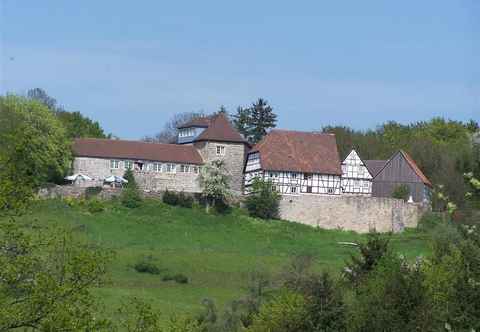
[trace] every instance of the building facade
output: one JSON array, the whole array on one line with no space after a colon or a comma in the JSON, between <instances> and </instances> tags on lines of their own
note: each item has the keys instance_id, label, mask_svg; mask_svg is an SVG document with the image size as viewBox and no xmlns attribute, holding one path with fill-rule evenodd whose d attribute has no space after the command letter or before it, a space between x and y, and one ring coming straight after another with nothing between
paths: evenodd
<instances>
[{"instance_id":1,"label":"building facade","mask_svg":"<svg viewBox=\"0 0 480 332\"><path fill-rule=\"evenodd\" d=\"M432 185L428 178L426 177L409 154L402 150L399 150L389 159L385 161L366 161L367 166L370 165L371 169L371 173L375 173L373 180L372 195L376 197L391 197L395 189L401 185L406 185L409 189L412 202L431 202Z\"/></svg>"},{"instance_id":2,"label":"building facade","mask_svg":"<svg viewBox=\"0 0 480 332\"><path fill-rule=\"evenodd\" d=\"M342 173L341 186L343 194L356 195L363 195L370 196L372 193L372 181L373 177L363 161L355 150L352 150L343 161L341 166L342 168Z\"/></svg>"},{"instance_id":3,"label":"building facade","mask_svg":"<svg viewBox=\"0 0 480 332\"><path fill-rule=\"evenodd\" d=\"M74 142L73 150L75 155L72 172L82 174L92 177L91 186L100 186L104 184L105 179L113 175L122 176L127 169L132 169L139 187L145 190L160 191L166 190L191 192L193 193L202 192L199 181L200 167L214 160L223 160L229 176L231 190L240 194L243 190L243 169L246 153L249 145L238 132L234 130L224 115L220 114L212 117L197 119L180 127L176 144L165 144L134 141L95 139L79 139Z\"/></svg>"},{"instance_id":4,"label":"building facade","mask_svg":"<svg viewBox=\"0 0 480 332\"><path fill-rule=\"evenodd\" d=\"M283 130L272 130L248 153L245 169L245 193L249 192L254 178L260 178L271 181L275 190L286 195L316 194L335 195L341 195L341 171L336 142L335 135Z\"/></svg>"}]
</instances>

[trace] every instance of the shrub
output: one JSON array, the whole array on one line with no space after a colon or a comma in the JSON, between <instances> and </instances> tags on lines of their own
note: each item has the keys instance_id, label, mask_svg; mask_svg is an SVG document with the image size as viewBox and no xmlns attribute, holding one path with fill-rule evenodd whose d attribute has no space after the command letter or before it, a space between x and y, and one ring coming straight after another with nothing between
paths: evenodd
<instances>
[{"instance_id":1,"label":"shrub","mask_svg":"<svg viewBox=\"0 0 480 332\"><path fill-rule=\"evenodd\" d=\"M93 198L86 201L86 205L87 209L90 213L97 213L101 212L105 210L105 206L103 202L100 200L96 198Z\"/></svg>"},{"instance_id":2,"label":"shrub","mask_svg":"<svg viewBox=\"0 0 480 332\"><path fill-rule=\"evenodd\" d=\"M347 280L356 285L362 281L375 267L382 257L384 257L389 251L389 239L378 233L370 233L368 236L367 242L359 245L359 249L360 255L351 255L350 260L347 264L344 275Z\"/></svg>"},{"instance_id":3,"label":"shrub","mask_svg":"<svg viewBox=\"0 0 480 332\"><path fill-rule=\"evenodd\" d=\"M85 191L85 198L88 199L89 199L96 196L101 193L102 189L102 187L98 186L94 186L96 187L87 187Z\"/></svg>"},{"instance_id":4,"label":"shrub","mask_svg":"<svg viewBox=\"0 0 480 332\"><path fill-rule=\"evenodd\" d=\"M122 205L129 208L136 208L140 206L142 202L142 198L137 186L132 170L128 169L125 173L124 178L128 180L128 182L122 192L120 197Z\"/></svg>"},{"instance_id":5,"label":"shrub","mask_svg":"<svg viewBox=\"0 0 480 332\"><path fill-rule=\"evenodd\" d=\"M187 279L189 278L182 274L177 274L173 276L173 280L178 283L183 284L187 284L189 280Z\"/></svg>"},{"instance_id":6,"label":"shrub","mask_svg":"<svg viewBox=\"0 0 480 332\"><path fill-rule=\"evenodd\" d=\"M178 199L178 205L179 205L186 208L191 208L193 207L193 203L194 201L192 196L187 195L186 196L184 192L180 192L177 197Z\"/></svg>"},{"instance_id":7,"label":"shrub","mask_svg":"<svg viewBox=\"0 0 480 332\"><path fill-rule=\"evenodd\" d=\"M402 184L395 187L392 193L392 198L401 199L405 201L407 201L409 198L410 194L410 190L409 186L405 184Z\"/></svg>"},{"instance_id":8,"label":"shrub","mask_svg":"<svg viewBox=\"0 0 480 332\"><path fill-rule=\"evenodd\" d=\"M279 207L280 195L273 187L272 183L259 178L255 178L253 182L251 192L247 198L245 202L247 208L251 216L258 217L264 219L271 219L278 218L279 214Z\"/></svg>"},{"instance_id":9,"label":"shrub","mask_svg":"<svg viewBox=\"0 0 480 332\"><path fill-rule=\"evenodd\" d=\"M134 267L135 270L140 273L146 273L155 275L159 275L161 271L159 267L150 260L152 259L144 259L135 264Z\"/></svg>"},{"instance_id":10,"label":"shrub","mask_svg":"<svg viewBox=\"0 0 480 332\"><path fill-rule=\"evenodd\" d=\"M179 199L176 193L168 190L168 188L164 193L163 198L162 196L162 201L166 204L170 205L175 206L178 204L179 204Z\"/></svg>"},{"instance_id":11,"label":"shrub","mask_svg":"<svg viewBox=\"0 0 480 332\"><path fill-rule=\"evenodd\" d=\"M284 292L269 302L262 306L259 313L254 318L253 323L247 331L254 332L266 332L270 331L281 332L293 332L308 331L306 306L304 298L299 294L288 292Z\"/></svg>"},{"instance_id":12,"label":"shrub","mask_svg":"<svg viewBox=\"0 0 480 332\"><path fill-rule=\"evenodd\" d=\"M418 223L417 229L421 231L430 231L441 225L445 224L444 219L443 221L442 216L437 213L425 213L421 218L419 222Z\"/></svg>"}]
</instances>

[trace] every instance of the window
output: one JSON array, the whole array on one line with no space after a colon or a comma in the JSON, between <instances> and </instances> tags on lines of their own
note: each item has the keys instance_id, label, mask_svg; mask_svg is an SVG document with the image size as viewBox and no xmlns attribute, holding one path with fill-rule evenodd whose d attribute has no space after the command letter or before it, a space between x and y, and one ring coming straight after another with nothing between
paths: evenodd
<instances>
[{"instance_id":1,"label":"window","mask_svg":"<svg viewBox=\"0 0 480 332\"><path fill-rule=\"evenodd\" d=\"M291 173L291 177L292 179L296 179L297 178L297 174L295 173Z\"/></svg>"},{"instance_id":2,"label":"window","mask_svg":"<svg viewBox=\"0 0 480 332\"><path fill-rule=\"evenodd\" d=\"M127 170L128 170L133 168L133 164L132 161L127 160L125 161L124 162L124 169Z\"/></svg>"},{"instance_id":3,"label":"window","mask_svg":"<svg viewBox=\"0 0 480 332\"><path fill-rule=\"evenodd\" d=\"M219 155L223 155L221 156L225 155L225 146L219 145L217 145L216 148L216 154Z\"/></svg>"},{"instance_id":4,"label":"window","mask_svg":"<svg viewBox=\"0 0 480 332\"><path fill-rule=\"evenodd\" d=\"M197 166L193 166L193 172L196 174L200 173L199 172L199 167Z\"/></svg>"},{"instance_id":5,"label":"window","mask_svg":"<svg viewBox=\"0 0 480 332\"><path fill-rule=\"evenodd\" d=\"M304 173L304 180L311 180L313 178L312 174L308 173Z\"/></svg>"},{"instance_id":6,"label":"window","mask_svg":"<svg viewBox=\"0 0 480 332\"><path fill-rule=\"evenodd\" d=\"M192 128L187 128L189 129L183 129L179 131L179 137L190 137L194 136L195 132L196 131Z\"/></svg>"},{"instance_id":7,"label":"window","mask_svg":"<svg viewBox=\"0 0 480 332\"><path fill-rule=\"evenodd\" d=\"M162 171L166 173L175 173L176 171L176 165L174 164L163 164L162 167Z\"/></svg>"},{"instance_id":8,"label":"window","mask_svg":"<svg viewBox=\"0 0 480 332\"><path fill-rule=\"evenodd\" d=\"M334 194L334 188L328 188L327 191L328 194Z\"/></svg>"},{"instance_id":9,"label":"window","mask_svg":"<svg viewBox=\"0 0 480 332\"><path fill-rule=\"evenodd\" d=\"M156 172L161 172L162 166L162 164L160 163L153 163L152 166L152 170Z\"/></svg>"},{"instance_id":10,"label":"window","mask_svg":"<svg viewBox=\"0 0 480 332\"><path fill-rule=\"evenodd\" d=\"M291 188L291 193L296 193L297 191L297 187L293 186Z\"/></svg>"},{"instance_id":11,"label":"window","mask_svg":"<svg viewBox=\"0 0 480 332\"><path fill-rule=\"evenodd\" d=\"M119 169L119 161L117 160L110 160L110 168L113 169Z\"/></svg>"},{"instance_id":12,"label":"window","mask_svg":"<svg viewBox=\"0 0 480 332\"><path fill-rule=\"evenodd\" d=\"M307 186L306 191L308 193L312 193L312 186Z\"/></svg>"},{"instance_id":13,"label":"window","mask_svg":"<svg viewBox=\"0 0 480 332\"><path fill-rule=\"evenodd\" d=\"M184 173L188 173L192 171L191 169L192 167L188 165L181 165L180 168L180 172Z\"/></svg>"}]
</instances>

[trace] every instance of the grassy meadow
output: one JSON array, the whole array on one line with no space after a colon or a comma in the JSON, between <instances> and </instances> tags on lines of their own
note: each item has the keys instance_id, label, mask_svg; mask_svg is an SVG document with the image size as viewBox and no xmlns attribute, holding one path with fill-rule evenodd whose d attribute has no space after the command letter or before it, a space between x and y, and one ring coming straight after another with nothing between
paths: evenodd
<instances>
[{"instance_id":1,"label":"grassy meadow","mask_svg":"<svg viewBox=\"0 0 480 332\"><path fill-rule=\"evenodd\" d=\"M355 248L337 243L362 241L366 236L338 230L323 230L285 221L264 221L248 217L244 211L235 208L227 215L206 214L201 208L189 209L169 206L157 201L146 201L141 208L128 209L114 203L107 203L105 211L92 214L79 207L71 207L61 200L37 201L26 214L17 219L30 227L66 227L73 230L76 235L104 248L113 250L115 254L110 267L108 285L97 290L108 311L113 314L123 299L132 296L147 300L166 317L174 313L194 313L200 310L202 299L209 297L220 307L244 294L249 272L256 270L268 272L274 277L279 274L294 255L307 253L315 256L315 269L339 273L350 254L354 253ZM405 233L392 235L391 243L395 250L411 259L428 252L428 235L408 229ZM147 256L162 270L159 275L139 273L132 266ZM162 275L183 273L190 281L186 284L180 284L173 281L162 281Z\"/></svg>"}]
</instances>

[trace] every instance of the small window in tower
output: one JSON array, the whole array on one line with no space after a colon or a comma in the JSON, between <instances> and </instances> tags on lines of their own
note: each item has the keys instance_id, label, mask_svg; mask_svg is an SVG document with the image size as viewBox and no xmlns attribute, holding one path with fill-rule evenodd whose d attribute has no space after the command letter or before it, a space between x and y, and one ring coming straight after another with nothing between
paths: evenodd
<instances>
[{"instance_id":1,"label":"small window in tower","mask_svg":"<svg viewBox=\"0 0 480 332\"><path fill-rule=\"evenodd\" d=\"M216 153L217 155L221 155L221 156L225 155L225 146L221 145L217 145L216 148Z\"/></svg>"}]
</instances>

